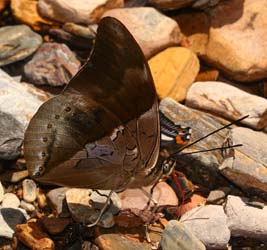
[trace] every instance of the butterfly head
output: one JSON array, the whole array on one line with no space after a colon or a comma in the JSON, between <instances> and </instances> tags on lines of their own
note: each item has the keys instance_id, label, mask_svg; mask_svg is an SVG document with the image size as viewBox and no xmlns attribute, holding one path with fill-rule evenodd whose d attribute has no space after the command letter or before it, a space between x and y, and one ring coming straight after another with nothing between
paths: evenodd
<instances>
[{"instance_id":1,"label":"butterfly head","mask_svg":"<svg viewBox=\"0 0 267 250\"><path fill-rule=\"evenodd\" d=\"M168 176L172 173L175 168L176 164L176 161L175 160L171 158L166 158L168 159L164 160L161 166L162 168L162 173L164 176Z\"/></svg>"}]
</instances>

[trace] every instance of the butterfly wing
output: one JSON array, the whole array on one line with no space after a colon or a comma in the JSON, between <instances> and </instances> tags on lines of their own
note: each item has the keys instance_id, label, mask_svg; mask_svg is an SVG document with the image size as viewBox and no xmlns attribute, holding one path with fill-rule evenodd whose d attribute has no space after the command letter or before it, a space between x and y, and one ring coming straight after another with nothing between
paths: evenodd
<instances>
[{"instance_id":1,"label":"butterfly wing","mask_svg":"<svg viewBox=\"0 0 267 250\"><path fill-rule=\"evenodd\" d=\"M58 166L63 166L62 173L70 170L69 174L64 174L65 179L83 175L83 171L72 170L76 165L82 168L81 161L76 161L75 158L81 158L81 154L86 154L85 145L96 141L111 134L114 129L136 119L152 107L156 94L150 71L140 48L132 36L124 26L114 18L106 17L101 20L99 26L94 48L88 61L70 82L63 93L43 104L31 121L25 134L24 147L28 170L31 175L40 180L42 176L47 182L57 184L57 176L44 178ZM96 169L96 162L91 167L99 177L103 172L105 176L112 173L110 168ZM118 163L111 164L114 169L121 168ZM118 153L124 155L123 150ZM53 179L55 182L49 181Z\"/></svg>"}]
</instances>

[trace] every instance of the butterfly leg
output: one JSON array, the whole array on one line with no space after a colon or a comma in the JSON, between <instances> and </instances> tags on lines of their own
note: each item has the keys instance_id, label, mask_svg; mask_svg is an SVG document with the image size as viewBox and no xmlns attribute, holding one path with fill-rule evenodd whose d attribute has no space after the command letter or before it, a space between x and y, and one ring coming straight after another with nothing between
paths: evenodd
<instances>
[{"instance_id":1,"label":"butterfly leg","mask_svg":"<svg viewBox=\"0 0 267 250\"><path fill-rule=\"evenodd\" d=\"M111 199L112 194L116 191L113 190L112 189L107 197L107 199L97 218L95 221L95 222L92 223L87 225L87 227L92 227L96 225L97 225L97 224L100 220L102 216L106 210L106 209L108 206Z\"/></svg>"}]
</instances>

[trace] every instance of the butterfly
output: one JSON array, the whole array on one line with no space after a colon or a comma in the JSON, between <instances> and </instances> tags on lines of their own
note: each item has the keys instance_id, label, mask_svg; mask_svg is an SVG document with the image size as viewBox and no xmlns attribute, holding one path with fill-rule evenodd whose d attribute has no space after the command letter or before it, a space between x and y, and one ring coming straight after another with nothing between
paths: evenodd
<instances>
[{"instance_id":1,"label":"butterfly","mask_svg":"<svg viewBox=\"0 0 267 250\"><path fill-rule=\"evenodd\" d=\"M25 134L24 147L24 153L30 176L38 181L46 183L74 187L97 189L121 190L127 188L136 188L149 185L158 180L163 174L167 174L176 166L173 160L158 162L160 143L160 126L157 95L150 70L141 49L134 38L123 24L115 18L105 17L99 22L95 43L90 56L88 60L80 70L70 81L62 93L44 103L31 120Z\"/></svg>"}]
</instances>

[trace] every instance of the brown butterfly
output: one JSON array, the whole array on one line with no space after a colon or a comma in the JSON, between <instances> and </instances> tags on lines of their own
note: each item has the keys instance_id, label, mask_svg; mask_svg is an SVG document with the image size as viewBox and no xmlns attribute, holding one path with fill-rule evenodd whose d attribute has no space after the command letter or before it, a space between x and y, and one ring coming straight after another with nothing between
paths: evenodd
<instances>
[{"instance_id":1,"label":"brown butterfly","mask_svg":"<svg viewBox=\"0 0 267 250\"><path fill-rule=\"evenodd\" d=\"M114 18L104 17L99 24L95 44L89 59L60 95L56 96L42 105L32 119L25 134L25 157L30 175L35 179L42 182L73 187L85 187L95 189L102 189L121 190L125 188L132 188L145 186L151 184L157 180L164 174L170 172L176 163L171 160L163 164L157 163L160 143L160 129L157 97L152 77L148 65L142 52L136 41L123 24Z\"/></svg>"}]
</instances>

